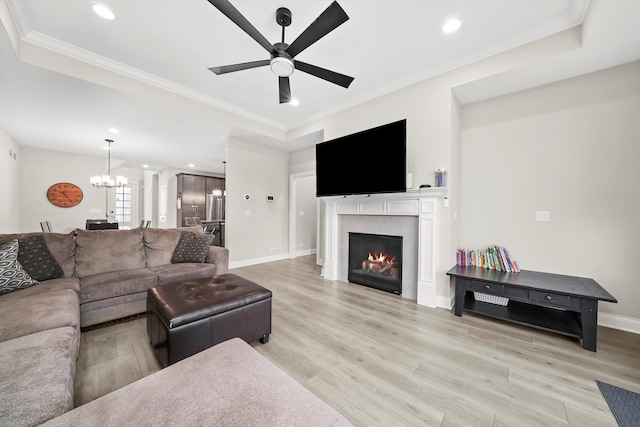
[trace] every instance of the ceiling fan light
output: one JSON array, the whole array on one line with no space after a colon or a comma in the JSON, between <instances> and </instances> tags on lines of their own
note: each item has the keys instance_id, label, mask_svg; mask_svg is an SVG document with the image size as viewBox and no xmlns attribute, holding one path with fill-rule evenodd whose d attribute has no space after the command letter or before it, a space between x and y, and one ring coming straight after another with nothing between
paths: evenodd
<instances>
[{"instance_id":1,"label":"ceiling fan light","mask_svg":"<svg viewBox=\"0 0 640 427\"><path fill-rule=\"evenodd\" d=\"M280 77L287 77L291 75L294 70L294 66L293 61L287 58L283 57L275 57L271 59L270 66L272 72Z\"/></svg>"}]
</instances>

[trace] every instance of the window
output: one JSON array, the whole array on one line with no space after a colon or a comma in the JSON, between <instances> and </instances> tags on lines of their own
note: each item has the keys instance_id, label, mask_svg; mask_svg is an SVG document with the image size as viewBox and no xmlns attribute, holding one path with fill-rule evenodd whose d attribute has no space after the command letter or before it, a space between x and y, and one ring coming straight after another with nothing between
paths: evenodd
<instances>
[{"instance_id":1,"label":"window","mask_svg":"<svg viewBox=\"0 0 640 427\"><path fill-rule=\"evenodd\" d=\"M118 222L131 222L132 210L131 187L116 187L115 214L115 220Z\"/></svg>"}]
</instances>

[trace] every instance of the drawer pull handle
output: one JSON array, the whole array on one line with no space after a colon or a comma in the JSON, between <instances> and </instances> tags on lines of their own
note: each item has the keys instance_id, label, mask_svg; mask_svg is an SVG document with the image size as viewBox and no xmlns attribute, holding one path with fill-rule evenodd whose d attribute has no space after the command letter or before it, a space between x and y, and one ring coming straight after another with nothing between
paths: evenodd
<instances>
[{"instance_id":1,"label":"drawer pull handle","mask_svg":"<svg viewBox=\"0 0 640 427\"><path fill-rule=\"evenodd\" d=\"M486 286L485 284L485 289L487 290L491 290L491 286L487 284Z\"/></svg>"},{"instance_id":2,"label":"drawer pull handle","mask_svg":"<svg viewBox=\"0 0 640 427\"><path fill-rule=\"evenodd\" d=\"M545 300L550 301L552 300L552 297L550 295L546 295L548 296L545 296Z\"/></svg>"}]
</instances>

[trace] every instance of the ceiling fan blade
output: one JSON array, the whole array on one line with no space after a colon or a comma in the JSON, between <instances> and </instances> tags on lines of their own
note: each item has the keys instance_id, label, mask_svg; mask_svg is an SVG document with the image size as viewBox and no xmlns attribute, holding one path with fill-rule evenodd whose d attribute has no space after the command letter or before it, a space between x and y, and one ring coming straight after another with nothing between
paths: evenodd
<instances>
[{"instance_id":1,"label":"ceiling fan blade","mask_svg":"<svg viewBox=\"0 0 640 427\"><path fill-rule=\"evenodd\" d=\"M346 13L338 3L334 1L315 21L310 24L296 40L287 48L286 52L292 57L294 57L311 45L349 19Z\"/></svg>"},{"instance_id":2,"label":"ceiling fan blade","mask_svg":"<svg viewBox=\"0 0 640 427\"><path fill-rule=\"evenodd\" d=\"M294 63L295 69L302 71L325 80L346 88L348 88L354 78L346 75L335 72L329 70L296 60Z\"/></svg>"},{"instance_id":3,"label":"ceiling fan blade","mask_svg":"<svg viewBox=\"0 0 640 427\"><path fill-rule=\"evenodd\" d=\"M273 46L250 22L227 0L208 0L209 2L257 42L266 49L269 53L274 54L275 50Z\"/></svg>"},{"instance_id":4,"label":"ceiling fan blade","mask_svg":"<svg viewBox=\"0 0 640 427\"><path fill-rule=\"evenodd\" d=\"M238 71L269 65L271 60L259 60L261 61L256 61L236 64L224 66L207 68L213 72L217 75Z\"/></svg>"},{"instance_id":5,"label":"ceiling fan blade","mask_svg":"<svg viewBox=\"0 0 640 427\"><path fill-rule=\"evenodd\" d=\"M285 103L289 103L291 100L290 82L289 77L279 77L279 104Z\"/></svg>"}]
</instances>

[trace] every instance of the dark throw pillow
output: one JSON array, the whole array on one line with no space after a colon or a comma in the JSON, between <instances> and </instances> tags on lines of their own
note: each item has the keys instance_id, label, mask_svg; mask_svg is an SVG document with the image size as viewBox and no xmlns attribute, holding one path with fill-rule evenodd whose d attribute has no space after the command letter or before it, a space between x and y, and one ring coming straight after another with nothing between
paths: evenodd
<instances>
[{"instance_id":1,"label":"dark throw pillow","mask_svg":"<svg viewBox=\"0 0 640 427\"><path fill-rule=\"evenodd\" d=\"M43 281L63 277L64 272L59 264L49 250L44 239L41 235L35 235L18 240L19 247L18 252L18 261L26 272L34 279L38 281Z\"/></svg>"},{"instance_id":2,"label":"dark throw pillow","mask_svg":"<svg viewBox=\"0 0 640 427\"><path fill-rule=\"evenodd\" d=\"M17 290L27 288L31 286L39 284L39 282L31 278L27 272L22 267L18 261L18 240L16 239L0 245L0 295L6 294Z\"/></svg>"},{"instance_id":3,"label":"dark throw pillow","mask_svg":"<svg viewBox=\"0 0 640 427\"><path fill-rule=\"evenodd\" d=\"M171 259L171 263L204 263L213 237L212 235L198 235L192 232L182 232Z\"/></svg>"}]
</instances>

